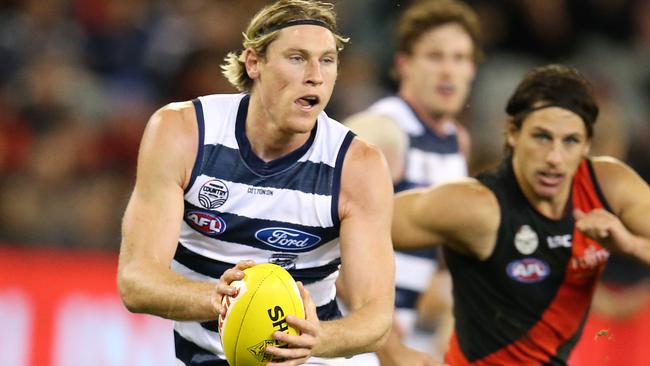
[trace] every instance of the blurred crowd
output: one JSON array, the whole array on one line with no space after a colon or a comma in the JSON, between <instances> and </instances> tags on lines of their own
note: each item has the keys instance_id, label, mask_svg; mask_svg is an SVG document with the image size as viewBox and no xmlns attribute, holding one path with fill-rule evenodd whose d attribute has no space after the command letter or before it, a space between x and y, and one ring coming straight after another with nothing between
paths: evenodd
<instances>
[{"instance_id":1,"label":"blurred crowd","mask_svg":"<svg viewBox=\"0 0 650 366\"><path fill-rule=\"evenodd\" d=\"M139 139L150 114L168 102L189 99L204 94L236 92L221 75L219 66L228 51L239 49L246 21L266 0L0 0L0 242L23 246L51 246L118 251L120 236L120 219L133 184ZM505 102L521 75L533 66L560 61L578 67L595 83L603 112L596 126L595 153L610 154L628 162L650 181L650 73L650 0L468 0L481 17L486 58L481 64L471 99L462 118L473 136L472 172L494 164L501 154ZM339 80L327 113L338 120L367 107L376 98L394 92L394 83L388 76L392 59L391 30L397 15L409 1L389 0L338 0L337 4L340 31L353 39L342 55Z\"/></svg>"}]
</instances>

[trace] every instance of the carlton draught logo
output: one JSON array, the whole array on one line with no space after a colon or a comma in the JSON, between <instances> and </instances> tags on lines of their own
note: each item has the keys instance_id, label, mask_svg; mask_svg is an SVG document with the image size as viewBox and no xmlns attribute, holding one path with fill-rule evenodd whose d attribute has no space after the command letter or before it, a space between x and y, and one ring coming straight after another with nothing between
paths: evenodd
<instances>
[{"instance_id":1,"label":"carlton draught logo","mask_svg":"<svg viewBox=\"0 0 650 366\"><path fill-rule=\"evenodd\" d=\"M217 208L221 206L225 203L228 198L229 193L228 189L226 185L223 181L216 179L212 179L203 184L199 191L198 196L199 203L204 207L208 209L213 209Z\"/></svg>"}]
</instances>

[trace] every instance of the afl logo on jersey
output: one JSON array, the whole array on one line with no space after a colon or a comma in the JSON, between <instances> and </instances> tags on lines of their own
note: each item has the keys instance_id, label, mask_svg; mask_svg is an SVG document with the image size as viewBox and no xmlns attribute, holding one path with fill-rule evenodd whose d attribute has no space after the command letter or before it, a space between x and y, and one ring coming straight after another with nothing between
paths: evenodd
<instances>
[{"instance_id":1,"label":"afl logo on jersey","mask_svg":"<svg viewBox=\"0 0 650 366\"><path fill-rule=\"evenodd\" d=\"M199 191L198 195L199 203L204 207L209 209L213 209L217 208L221 206L225 203L228 198L229 192L227 187L225 183L220 180L216 179L212 179L203 184Z\"/></svg>"},{"instance_id":2,"label":"afl logo on jersey","mask_svg":"<svg viewBox=\"0 0 650 366\"><path fill-rule=\"evenodd\" d=\"M532 254L537 249L539 241L538 237L536 233L530 226L526 225L522 225L519 229L515 235L514 239L514 243L516 248L521 254L526 255Z\"/></svg>"},{"instance_id":3,"label":"afl logo on jersey","mask_svg":"<svg viewBox=\"0 0 650 366\"><path fill-rule=\"evenodd\" d=\"M535 258L523 258L525 259L515 260L509 263L506 269L508 276L519 282L526 283L534 283L539 282L546 278L550 273L549 265L543 261Z\"/></svg>"},{"instance_id":4,"label":"afl logo on jersey","mask_svg":"<svg viewBox=\"0 0 650 366\"><path fill-rule=\"evenodd\" d=\"M304 250L314 246L320 242L321 238L317 236L301 231L289 228L273 227L259 230L255 233L255 238L264 243L276 248L288 250Z\"/></svg>"},{"instance_id":5,"label":"afl logo on jersey","mask_svg":"<svg viewBox=\"0 0 650 366\"><path fill-rule=\"evenodd\" d=\"M225 220L211 213L199 211L188 211L186 214L186 221L191 227L200 232L209 236L217 235L223 233L226 228L226 224Z\"/></svg>"}]
</instances>

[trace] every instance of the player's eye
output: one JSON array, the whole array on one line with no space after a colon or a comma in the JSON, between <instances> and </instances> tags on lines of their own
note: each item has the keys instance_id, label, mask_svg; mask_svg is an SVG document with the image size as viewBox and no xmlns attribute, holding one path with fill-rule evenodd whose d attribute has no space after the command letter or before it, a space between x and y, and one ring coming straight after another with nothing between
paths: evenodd
<instances>
[{"instance_id":1,"label":"player's eye","mask_svg":"<svg viewBox=\"0 0 650 366\"><path fill-rule=\"evenodd\" d=\"M535 133L537 134L533 134L533 138L538 141L541 142L547 142L551 140L551 136L545 133Z\"/></svg>"}]
</instances>

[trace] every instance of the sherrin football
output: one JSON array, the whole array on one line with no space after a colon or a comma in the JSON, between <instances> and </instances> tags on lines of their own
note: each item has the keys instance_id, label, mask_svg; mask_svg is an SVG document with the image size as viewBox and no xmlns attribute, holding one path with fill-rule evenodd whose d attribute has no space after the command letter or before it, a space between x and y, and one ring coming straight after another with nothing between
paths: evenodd
<instances>
[{"instance_id":1,"label":"sherrin football","mask_svg":"<svg viewBox=\"0 0 650 366\"><path fill-rule=\"evenodd\" d=\"M296 335L300 332L287 324L286 319L287 314L305 318L304 309L297 285L291 275L283 268L274 264L267 263L253 266L244 270L245 276L241 281L233 281L230 285L236 288L236 293L231 296L224 296L221 303L226 309L225 315L219 317L218 326L225 355L227 360L231 366L253 366L264 365L272 360L272 356L265 352L266 347L270 345L282 347L287 345L273 339L272 335L275 330Z\"/></svg>"}]
</instances>

